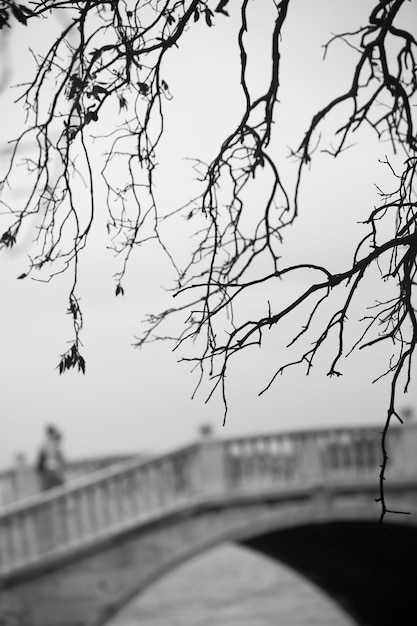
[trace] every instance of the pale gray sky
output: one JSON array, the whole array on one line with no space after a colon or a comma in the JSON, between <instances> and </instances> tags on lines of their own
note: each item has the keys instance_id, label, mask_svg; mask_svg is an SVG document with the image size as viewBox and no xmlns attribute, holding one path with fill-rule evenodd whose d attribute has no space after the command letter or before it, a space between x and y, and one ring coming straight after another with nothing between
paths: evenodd
<instances>
[{"instance_id":1,"label":"pale gray sky","mask_svg":"<svg viewBox=\"0 0 417 626\"><path fill-rule=\"evenodd\" d=\"M343 364L343 378L327 379L328 361L322 357L308 379L301 369L289 371L261 398L256 395L286 358L284 348L294 327L291 323L272 333L263 350L245 354L231 366L229 378L229 414L226 427L222 429L223 409L217 396L206 405L207 386L191 401L196 376L190 375L187 364L179 364L169 345L151 345L139 352L131 347L145 314L166 306L172 297L159 288L169 287L172 273L160 253L146 249L133 257L126 281L124 298L115 298L112 275L119 268L106 247L103 224L98 225L81 260L79 289L85 324L82 336L87 364L86 376L71 372L59 377L56 365L72 336L69 316L65 315L70 277L59 277L49 284L15 280L25 269L26 243L1 256L0 382L1 386L0 439L0 468L10 465L16 452L23 452L33 461L45 424L53 422L63 431L68 458L116 452L167 449L193 439L200 424L210 422L221 435L303 427L383 421L388 401L388 379L371 386L370 380L381 371L382 358L388 356L384 348L355 355ZM207 160L218 147L224 133L229 131L242 98L238 86L237 45L230 35L237 30L232 10L231 19L217 17L215 30L199 23L164 69L174 99L166 105L166 135L161 145L158 196L168 210L192 196L188 182L192 167L183 158L197 156ZM282 90L276 115L277 129L273 149L280 158L296 145L316 108L347 85L346 71L354 64L354 52L337 42L323 65L321 47L334 32L349 30L364 23L371 1L342 2L297 0L293 2L283 45ZM329 260L335 271L344 267L363 228L357 224L378 201L374 183L384 181L385 171L376 161L385 155L388 146L377 146L370 134L366 139L367 152L349 151L337 161L320 154L310 172L306 171L299 222L289 231L283 250L290 260L305 255L305 261ZM252 82L261 86L266 67L263 56L269 2L252 3L258 20L252 35L258 61L249 69ZM14 82L20 82L20 73L29 61L24 46L31 39L21 26L18 40L12 46ZM12 127L18 109L8 103L0 123L1 141ZM416 404L416 381L402 405ZM180 221L171 236L182 246L183 227ZM43 38L44 31L33 33L33 46ZM293 176L294 164L287 162L288 177ZM278 292L259 295L267 298L282 297ZM283 288L286 294L297 288L297 283ZM408 10L417 17L416 4Z\"/></svg>"}]
</instances>

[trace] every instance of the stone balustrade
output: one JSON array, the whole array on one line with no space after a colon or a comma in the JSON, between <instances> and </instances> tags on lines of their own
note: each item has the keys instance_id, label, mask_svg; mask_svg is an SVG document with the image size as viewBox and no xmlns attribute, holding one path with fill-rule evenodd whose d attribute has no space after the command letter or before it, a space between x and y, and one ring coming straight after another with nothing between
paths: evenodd
<instances>
[{"instance_id":1,"label":"stone balustrade","mask_svg":"<svg viewBox=\"0 0 417 626\"><path fill-rule=\"evenodd\" d=\"M196 447L189 447L172 454L145 461L141 458L135 458L94 473L63 486L30 497L0 509L0 574L19 569L49 558L55 554L61 554L124 529L133 523L146 519L160 510L190 496L193 486L193 478L190 473L193 464L191 460L196 451Z\"/></svg>"},{"instance_id":2,"label":"stone balustrade","mask_svg":"<svg viewBox=\"0 0 417 626\"><path fill-rule=\"evenodd\" d=\"M160 516L173 512L209 497L248 492L255 489L267 489L316 484L349 479L373 478L377 482L382 457L380 427L333 429L221 439L208 438L172 453L150 459L132 458L56 489L32 496L23 501L4 507L0 512L0 575L8 575L42 563L134 527L139 524L155 521ZM390 430L388 444L390 459L387 477L417 476L416 454L417 446L417 427L413 426L394 427Z\"/></svg>"},{"instance_id":3,"label":"stone balustrade","mask_svg":"<svg viewBox=\"0 0 417 626\"><path fill-rule=\"evenodd\" d=\"M307 481L321 478L329 480L343 476L347 478L358 475L376 475L382 461L381 442L381 432L379 428L337 429L236 438L226 443L230 484L247 486L251 483L257 484L263 482L285 483L297 480ZM390 434L390 446L395 449L401 432L399 428L393 428Z\"/></svg>"},{"instance_id":4,"label":"stone balustrade","mask_svg":"<svg viewBox=\"0 0 417 626\"><path fill-rule=\"evenodd\" d=\"M13 468L0 472L0 508L39 492L41 488L38 475L34 466L27 463L23 456L19 455L16 460L16 464ZM123 455L101 456L85 459L73 460L66 462L65 473L66 482L69 482L77 478L82 477L90 473L128 459L134 456L133 454L129 455Z\"/></svg>"}]
</instances>

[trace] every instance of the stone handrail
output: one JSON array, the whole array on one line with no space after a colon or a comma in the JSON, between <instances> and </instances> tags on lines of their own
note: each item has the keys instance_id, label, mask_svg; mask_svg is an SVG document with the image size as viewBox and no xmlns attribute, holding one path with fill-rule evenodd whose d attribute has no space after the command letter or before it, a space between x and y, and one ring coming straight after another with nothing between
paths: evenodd
<instances>
[{"instance_id":1,"label":"stone handrail","mask_svg":"<svg viewBox=\"0 0 417 626\"><path fill-rule=\"evenodd\" d=\"M26 463L17 463L15 467L0 472L0 508L16 502L21 499L26 498L30 495L40 492L41 488L38 475L35 467ZM133 457L133 454L99 456L90 458L67 461L65 465L65 473L66 481L71 481L87 474Z\"/></svg>"},{"instance_id":2,"label":"stone handrail","mask_svg":"<svg viewBox=\"0 0 417 626\"><path fill-rule=\"evenodd\" d=\"M174 503L190 492L190 477L186 473L191 465L189 457L193 455L193 446L174 453L145 461L141 458L127 461L75 480L67 485L34 495L0 509L0 574L19 569L49 558L53 555L68 552L99 538L122 530L134 521L145 519L168 504Z\"/></svg>"},{"instance_id":3,"label":"stone handrail","mask_svg":"<svg viewBox=\"0 0 417 626\"><path fill-rule=\"evenodd\" d=\"M364 477L372 477L376 484L381 458L381 433L379 427L334 429L219 439L209 439L168 454L146 460L135 458L94 473L65 486L39 494L3 508L0 512L0 578L49 561L103 539L176 510L208 496L250 492L257 489L276 489ZM403 464L406 427L391 429L389 442L391 475L403 476L408 472L407 466Z\"/></svg>"}]
</instances>

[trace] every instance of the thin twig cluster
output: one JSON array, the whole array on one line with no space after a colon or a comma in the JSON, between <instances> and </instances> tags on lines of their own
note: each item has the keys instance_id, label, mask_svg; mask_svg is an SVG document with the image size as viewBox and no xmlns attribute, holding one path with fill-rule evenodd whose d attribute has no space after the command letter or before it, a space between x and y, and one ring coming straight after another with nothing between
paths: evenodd
<instances>
[{"instance_id":1,"label":"thin twig cluster","mask_svg":"<svg viewBox=\"0 0 417 626\"><path fill-rule=\"evenodd\" d=\"M271 1L276 14L270 32L270 62L264 91L253 94L247 74L249 49L247 43L252 14L249 0L232 4L239 26L235 44L240 58L240 83L243 104L234 124L209 164L196 160L202 192L183 207L162 215L156 200L154 183L159 143L164 131L164 111L172 97L164 67L165 59L201 19L214 33L217 20L227 19L233 8L227 0L88 0L81 2L50 0L30 2L28 7L13 1L0 0L0 28L13 27L13 19L24 26L60 11L68 21L46 53L35 57L37 70L18 101L27 111L27 124L12 146L11 157L1 183L3 215L9 222L0 235L0 247L13 247L26 220L37 216L36 240L28 271L20 276L44 280L65 271L73 271L68 310L74 322L74 341L59 363L60 374L73 366L85 371L85 362L79 351L82 316L76 292L79 257L88 241L96 212L92 133L109 114L120 116L107 134L101 172L107 192L108 230L111 247L122 260L115 287L115 295L124 295L123 279L133 250L151 240L160 243L177 271L176 306L148 316L146 330L136 345L173 338L177 348L197 339L201 351L183 359L200 369L199 383L207 376L214 382L210 395L220 388L227 414L226 377L231 358L248 348L261 345L266 333L297 311L309 307L306 322L288 344L300 348L297 359L281 364L261 394L289 367L304 364L308 374L324 344L334 346L327 376L341 376L341 359L352 352L384 342L392 344L392 357L381 375L390 377L391 393L382 439L383 457L380 476L382 518L389 510L385 500L384 481L388 464L388 429L393 418L402 421L395 404L399 385L409 388L417 339L415 290L417 265L416 169L417 165L415 119L417 83L416 41L411 31L400 25L405 0L376 0L366 25L334 36L324 47L325 56L331 44L342 41L358 55L352 76L346 76L347 88L316 112L293 154L298 167L295 186L285 183L272 145L287 25L292 10L292 0ZM371 128L380 142L388 141L393 152L403 154L403 169L399 172L388 157L383 164L392 183L388 189L379 189L380 203L369 211L366 234L359 242L350 264L337 273L324 266L306 262L286 266L281 258L281 244L286 227L298 216L304 169L320 151L337 158L360 128ZM242 302L261 285L272 290L284 279L301 272L312 278L307 287L281 309L269 303L263 316L242 319ZM187 264L180 268L162 239L159 226L182 216L196 224L195 246ZM379 281L390 285L390 298L371 302L363 314L360 333L352 343L347 331L360 288L378 269ZM25 162L32 189L18 208L6 199L15 184L16 167ZM335 145L325 145L321 131L331 114L340 110L344 118L334 137ZM164 324L177 314L185 321L182 331L168 338ZM248 191L261 179L264 198L255 208L248 198ZM35 156L28 155L27 142L36 147ZM313 341L305 347L305 339L313 333ZM80 198L80 181L86 193Z\"/></svg>"}]
</instances>

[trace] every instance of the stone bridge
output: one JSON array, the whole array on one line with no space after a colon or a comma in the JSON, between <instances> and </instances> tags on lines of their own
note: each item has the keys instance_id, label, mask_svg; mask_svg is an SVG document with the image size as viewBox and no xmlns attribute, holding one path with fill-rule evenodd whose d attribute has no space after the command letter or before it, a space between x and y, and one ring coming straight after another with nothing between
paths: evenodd
<instances>
[{"instance_id":1,"label":"stone bridge","mask_svg":"<svg viewBox=\"0 0 417 626\"><path fill-rule=\"evenodd\" d=\"M391 428L388 441L389 465L385 483L387 502L391 509L409 514L390 514L379 528L378 477L381 462L380 429L374 427L331 429L223 439L207 439L154 459L131 458L46 493L38 494L0 509L0 596L11 601L24 626L101 626L142 590L170 570L195 555L225 541L239 542L289 565L326 591L362 626L384 626L410 623L409 616L415 614L415 571L417 555L417 423Z\"/></svg>"}]
</instances>

